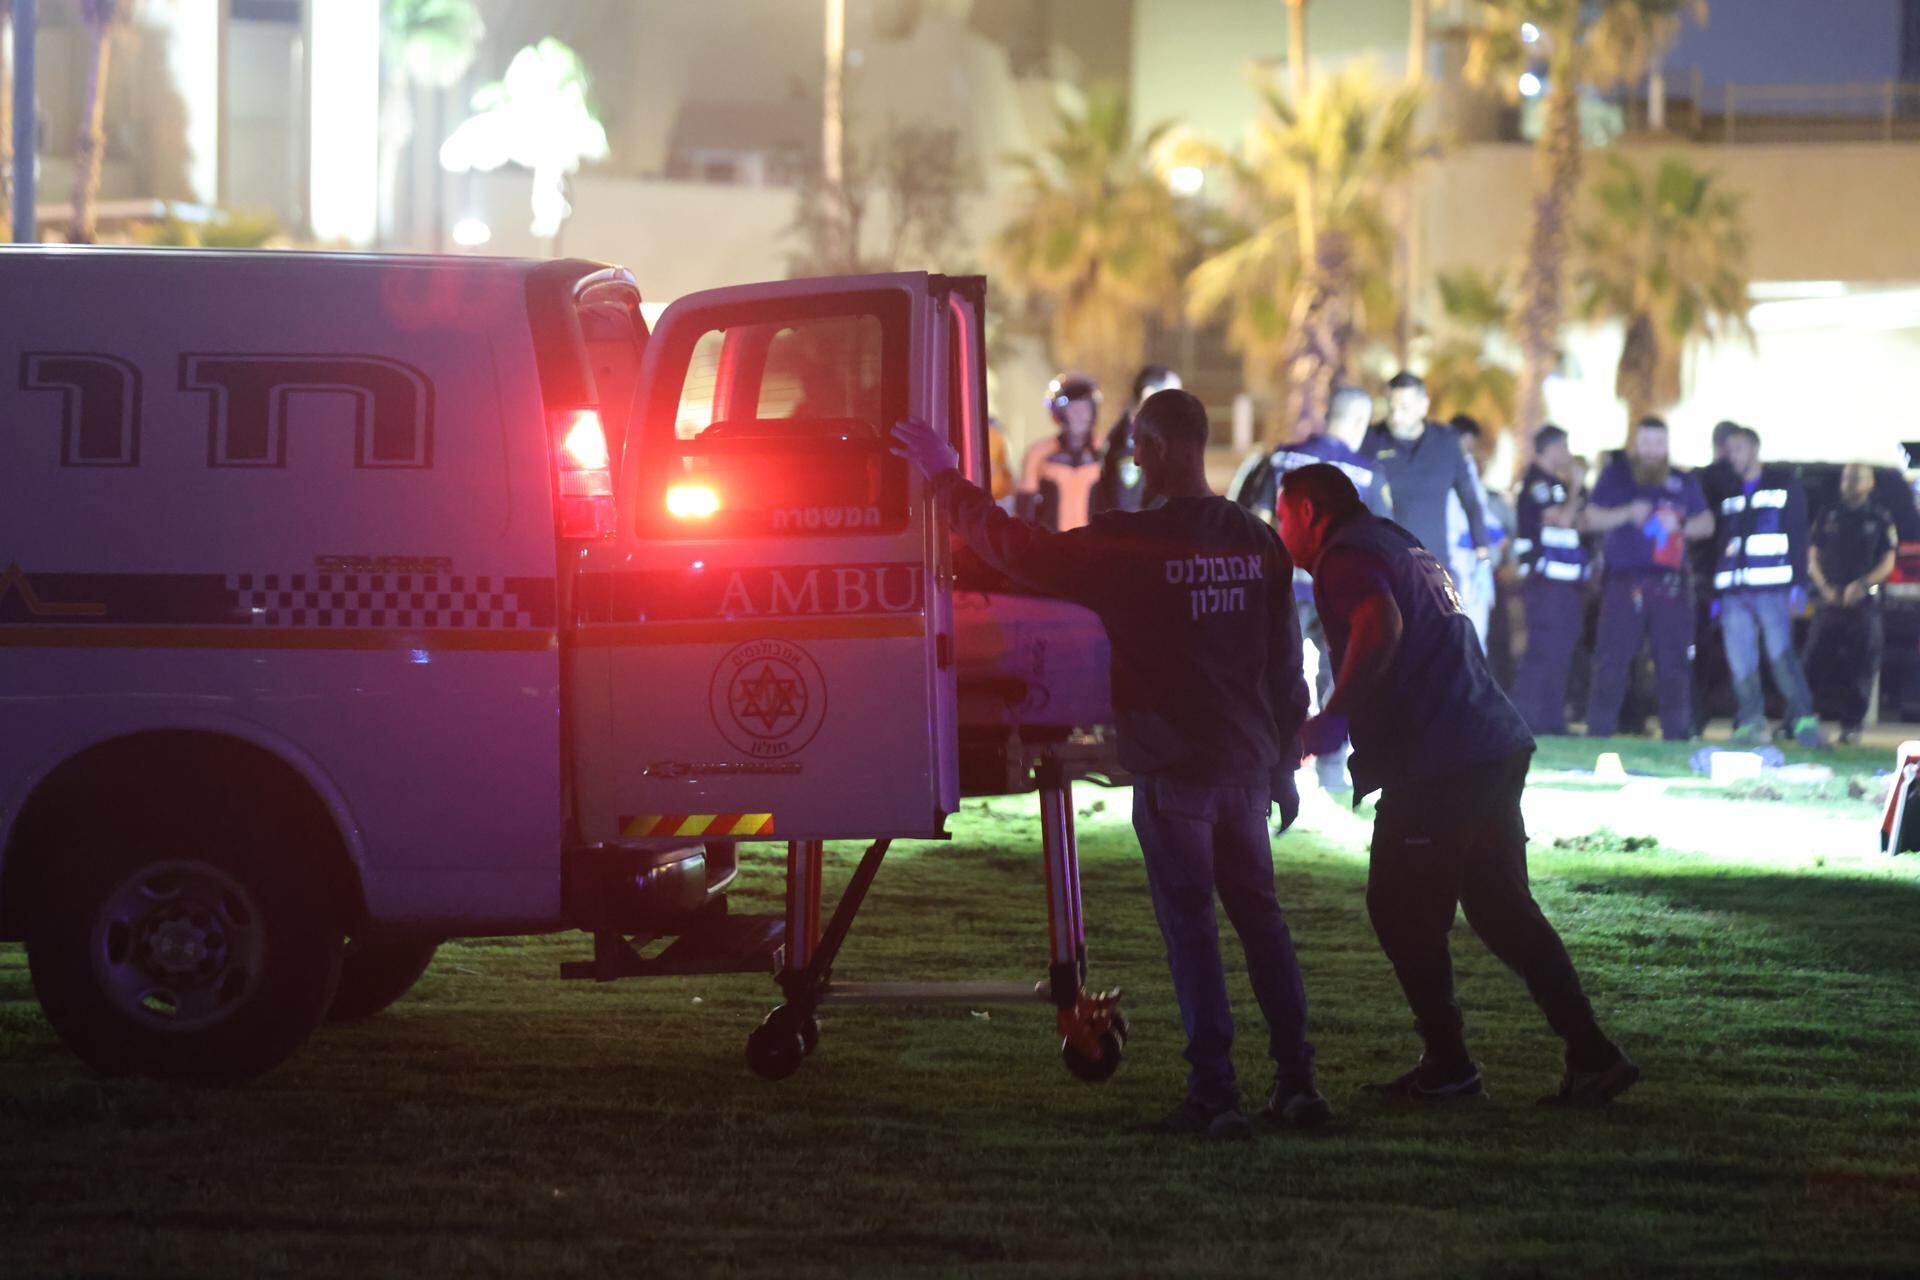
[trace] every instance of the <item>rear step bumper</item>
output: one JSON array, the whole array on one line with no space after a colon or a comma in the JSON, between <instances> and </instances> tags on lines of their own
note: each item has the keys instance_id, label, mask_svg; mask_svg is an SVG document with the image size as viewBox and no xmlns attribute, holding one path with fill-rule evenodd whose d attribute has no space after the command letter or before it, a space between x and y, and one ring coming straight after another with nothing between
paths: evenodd
<instances>
[{"instance_id":1,"label":"rear step bumper","mask_svg":"<svg viewBox=\"0 0 1920 1280\"><path fill-rule=\"evenodd\" d=\"M631 977L742 973L777 974L783 962L785 927L783 916L762 914L731 915L725 895L717 895L679 925L677 938L656 957L643 958L637 948L616 930L594 930L594 956L591 960L562 962L561 978L606 982Z\"/></svg>"}]
</instances>

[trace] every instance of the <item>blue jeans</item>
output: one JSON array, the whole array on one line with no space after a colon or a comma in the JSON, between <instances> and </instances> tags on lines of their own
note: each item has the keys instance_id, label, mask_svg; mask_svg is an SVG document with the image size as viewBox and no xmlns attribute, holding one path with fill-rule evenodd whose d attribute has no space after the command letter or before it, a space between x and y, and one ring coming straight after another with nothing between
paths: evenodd
<instances>
[{"instance_id":1,"label":"blue jeans","mask_svg":"<svg viewBox=\"0 0 1920 1280\"><path fill-rule=\"evenodd\" d=\"M1214 905L1216 893L1242 943L1252 987L1267 1024L1277 1080L1294 1090L1311 1086L1313 1048L1306 1038L1306 996L1290 933L1275 892L1268 822L1270 795L1267 785L1221 786L1142 776L1135 784L1133 816L1187 1039L1189 1096L1211 1107L1238 1103L1231 1053L1234 1027L1220 951Z\"/></svg>"},{"instance_id":2,"label":"blue jeans","mask_svg":"<svg viewBox=\"0 0 1920 1280\"><path fill-rule=\"evenodd\" d=\"M1793 646L1789 590L1730 591L1720 597L1720 625L1737 705L1736 726L1762 725L1766 721L1760 672L1760 655L1763 647L1775 684L1785 701L1789 727L1813 713L1813 699L1801 664Z\"/></svg>"}]
</instances>

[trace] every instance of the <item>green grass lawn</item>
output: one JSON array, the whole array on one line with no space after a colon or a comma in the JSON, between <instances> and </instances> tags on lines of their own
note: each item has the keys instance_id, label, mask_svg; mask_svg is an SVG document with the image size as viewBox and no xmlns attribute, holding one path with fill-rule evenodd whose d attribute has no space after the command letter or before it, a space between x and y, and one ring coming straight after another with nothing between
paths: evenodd
<instances>
[{"instance_id":1,"label":"green grass lawn","mask_svg":"<svg viewBox=\"0 0 1920 1280\"><path fill-rule=\"evenodd\" d=\"M1647 1069L1646 1082L1607 1113L1566 1115L1532 1105L1557 1077L1557 1047L1519 986L1463 928L1455 935L1463 1001L1495 1101L1435 1114L1369 1106L1358 1086L1401 1070L1417 1050L1403 1006L1363 916L1363 822L1310 795L1306 831L1279 842L1280 882L1307 974L1324 1086L1339 1112L1331 1132L1211 1145L1136 1132L1179 1099L1181 1039L1122 794L1078 789L1094 980L1124 986L1135 1032L1121 1074L1103 1087L1074 1082L1057 1061L1048 1008L828 1009L820 1052L789 1082L763 1084L743 1067L743 1037L775 999L771 982L754 976L593 985L556 981L558 962L586 953L580 936L449 944L413 995L368 1024L324 1031L282 1070L245 1088L192 1088L93 1077L56 1044L34 1006L21 949L0 946L0 1275L487 1275L899 1274L1437 1276L1916 1275L1920 1249L1920 858L1889 860L1872 847L1879 794L1735 799L1681 782L1610 798L1556 789L1544 770L1528 818L1542 832L1574 804L1611 805L1597 835L1542 835L1533 862L1539 896L1566 936L1605 1021ZM1044 901L1031 799L969 804L950 846L906 846L884 870L839 967L846 978L1036 978L1045 966ZM1244 1033L1237 1057L1249 1092L1266 1084L1256 1010L1236 977ZM1706 839L1646 847L1647 826L1724 833L1746 821L1750 856ZM779 866L771 849L750 858L742 896L773 903ZM1592 743L1545 751L1552 769L1591 765ZM1788 848L1764 838L1791 814L1801 823ZM835 848L830 881L844 881L856 850Z\"/></svg>"}]
</instances>

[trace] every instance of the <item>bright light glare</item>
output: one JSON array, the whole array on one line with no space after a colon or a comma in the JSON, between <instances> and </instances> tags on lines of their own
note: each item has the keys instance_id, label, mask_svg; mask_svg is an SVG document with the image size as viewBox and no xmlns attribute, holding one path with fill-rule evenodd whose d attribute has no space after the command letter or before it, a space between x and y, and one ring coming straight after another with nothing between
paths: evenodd
<instances>
[{"instance_id":1,"label":"bright light glare","mask_svg":"<svg viewBox=\"0 0 1920 1280\"><path fill-rule=\"evenodd\" d=\"M472 248L484 245L491 239L491 228L484 220L474 217L467 217L459 220L452 229L451 236L455 243L464 247Z\"/></svg>"},{"instance_id":2,"label":"bright light glare","mask_svg":"<svg viewBox=\"0 0 1920 1280\"><path fill-rule=\"evenodd\" d=\"M1537 42L1540 37L1540 30L1536 25L1530 22L1523 22L1520 31L1523 42L1530 44Z\"/></svg>"},{"instance_id":3,"label":"bright light glare","mask_svg":"<svg viewBox=\"0 0 1920 1280\"><path fill-rule=\"evenodd\" d=\"M1920 329L1920 289L1898 289L1831 297L1811 297L1758 303L1747 313L1752 328L1759 333L1810 330L1894 331Z\"/></svg>"},{"instance_id":4,"label":"bright light glare","mask_svg":"<svg viewBox=\"0 0 1920 1280\"><path fill-rule=\"evenodd\" d=\"M312 201L310 221L317 240L345 241L355 245L368 245L375 237L379 196L378 134L379 129L381 7L377 0L333 0L325 5L310 5L311 33L307 65L312 68L310 100L314 105L309 146Z\"/></svg>"},{"instance_id":5,"label":"bright light glare","mask_svg":"<svg viewBox=\"0 0 1920 1280\"><path fill-rule=\"evenodd\" d=\"M565 460L571 468L584 471L604 471L610 468L610 455L600 417L595 410L575 410L562 442L562 448Z\"/></svg>"},{"instance_id":6,"label":"bright light glare","mask_svg":"<svg viewBox=\"0 0 1920 1280\"><path fill-rule=\"evenodd\" d=\"M1522 96L1531 98L1536 96L1542 91L1543 83L1539 76L1530 71L1524 73L1519 77L1518 86L1519 91Z\"/></svg>"},{"instance_id":7,"label":"bright light glare","mask_svg":"<svg viewBox=\"0 0 1920 1280\"><path fill-rule=\"evenodd\" d=\"M1757 281L1750 283L1748 291L1749 297L1755 301L1792 300L1811 298L1840 298L1848 295L1849 290L1845 282L1829 280L1812 280L1808 281Z\"/></svg>"},{"instance_id":8,"label":"bright light glare","mask_svg":"<svg viewBox=\"0 0 1920 1280\"><path fill-rule=\"evenodd\" d=\"M1168 176L1168 184L1173 193L1180 196L1192 196L1200 191L1204 183L1204 172L1196 166L1180 166L1171 170Z\"/></svg>"},{"instance_id":9,"label":"bright light glare","mask_svg":"<svg viewBox=\"0 0 1920 1280\"><path fill-rule=\"evenodd\" d=\"M666 505L670 514L681 519L702 519L711 517L720 510L719 495L709 486L694 484L679 484L669 487L666 497Z\"/></svg>"}]
</instances>

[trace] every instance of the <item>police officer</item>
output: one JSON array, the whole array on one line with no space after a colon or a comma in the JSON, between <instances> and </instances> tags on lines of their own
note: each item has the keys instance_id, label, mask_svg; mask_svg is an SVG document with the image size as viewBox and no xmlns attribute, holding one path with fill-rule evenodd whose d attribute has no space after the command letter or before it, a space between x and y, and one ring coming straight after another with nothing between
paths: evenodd
<instances>
[{"instance_id":1,"label":"police officer","mask_svg":"<svg viewBox=\"0 0 1920 1280\"><path fill-rule=\"evenodd\" d=\"M1377 514L1387 514L1387 497L1375 463L1344 442L1364 435L1371 414L1371 398L1360 387L1338 386L1330 397L1327 430L1253 456L1242 467L1229 490L1229 497L1270 523L1276 522L1280 480L1291 469L1323 462L1340 468L1360 493L1365 504ZM1327 641L1314 607L1312 581L1297 565L1294 572L1294 592L1302 635L1320 655L1315 674L1316 707L1324 704L1333 687L1332 663L1327 654ZM1349 790L1345 748L1344 744L1315 757L1316 772L1324 791Z\"/></svg>"},{"instance_id":2,"label":"police officer","mask_svg":"<svg viewBox=\"0 0 1920 1280\"><path fill-rule=\"evenodd\" d=\"M1655 667L1662 734L1668 740L1683 741L1694 733L1690 708L1691 659L1696 630L1686 582L1685 543L1711 536L1713 524L1696 479L1671 467L1668 425L1657 417L1642 418L1628 449L1612 459L1598 477L1581 520L1585 531L1606 534L1602 549L1602 595L1587 713L1589 734L1600 738L1615 735L1631 666L1644 640L1650 644Z\"/></svg>"},{"instance_id":3,"label":"police officer","mask_svg":"<svg viewBox=\"0 0 1920 1280\"><path fill-rule=\"evenodd\" d=\"M1163 364L1146 364L1138 371L1134 379L1130 403L1110 430L1103 445L1100 475L1092 495L1091 512L1096 515L1109 510L1137 511L1142 504L1143 482L1134 451L1133 420L1143 402L1158 391L1183 387L1179 375Z\"/></svg>"},{"instance_id":4,"label":"police officer","mask_svg":"<svg viewBox=\"0 0 1920 1280\"><path fill-rule=\"evenodd\" d=\"M1569 670L1583 630L1588 559L1579 528L1582 498L1575 484L1567 431L1549 423L1534 434L1533 461L1522 480L1517 501L1515 550L1522 582L1527 643L1515 676L1512 700L1534 734L1560 735L1567 732L1566 704Z\"/></svg>"},{"instance_id":5,"label":"police officer","mask_svg":"<svg viewBox=\"0 0 1920 1280\"><path fill-rule=\"evenodd\" d=\"M1896 567L1898 543L1896 523L1886 510L1873 501L1874 475L1871 467L1858 463L1845 466L1841 480L1841 501L1814 523L1809 545L1808 574L1818 603L1806 645L1806 670L1814 682L1837 689L1842 743L1858 742L1884 651L1884 632L1879 589Z\"/></svg>"},{"instance_id":6,"label":"police officer","mask_svg":"<svg viewBox=\"0 0 1920 1280\"><path fill-rule=\"evenodd\" d=\"M1517 973L1567 1048L1561 1089L1544 1101L1580 1106L1603 1105L1636 1082L1640 1071L1599 1027L1564 944L1529 893L1521 797L1534 744L1527 727L1494 682L1448 575L1404 528L1366 513L1346 476L1328 465L1293 470L1282 479L1280 533L1295 561L1308 567L1338 669L1334 696L1302 732L1309 749L1350 732L1356 800L1379 789L1366 896L1369 916L1414 1015L1425 1050L1414 1069L1374 1089L1394 1101L1431 1102L1484 1098L1486 1090L1465 1042L1447 940L1458 907L1490 950Z\"/></svg>"},{"instance_id":7,"label":"police officer","mask_svg":"<svg viewBox=\"0 0 1920 1280\"><path fill-rule=\"evenodd\" d=\"M1807 580L1807 512L1804 492L1790 468L1762 464L1758 432L1740 426L1727 442L1727 461L1738 488L1721 500L1716 535L1720 550L1713 580L1719 606L1719 622L1737 705L1733 741L1748 746L1768 740L1759 662L1763 647L1774 682L1786 702L1788 728L1801 747L1825 748L1807 681L1793 644L1792 621Z\"/></svg>"},{"instance_id":8,"label":"police officer","mask_svg":"<svg viewBox=\"0 0 1920 1280\"><path fill-rule=\"evenodd\" d=\"M1025 454L1017 491L1038 524L1062 532L1086 525L1090 514L1090 495L1100 475L1100 458L1094 443L1094 426L1102 396L1096 383L1086 375L1065 373L1050 382L1046 404L1057 430L1056 435L1034 443Z\"/></svg>"},{"instance_id":9,"label":"police officer","mask_svg":"<svg viewBox=\"0 0 1920 1280\"><path fill-rule=\"evenodd\" d=\"M1267 1022L1275 1075L1266 1113L1283 1123L1304 1127L1326 1122L1330 1108L1313 1086L1312 1050L1305 1033L1306 998L1289 931L1275 894L1267 820L1271 795L1290 824L1300 803L1293 785L1307 698L1290 584L1293 564L1271 528L1209 490L1203 465L1209 426L1203 406L1188 392L1168 389L1148 399L1135 418L1136 447L1148 502L1139 512L1109 512L1073 532L1057 533L1009 517L957 473L957 456L944 438L921 423L897 425L899 452L927 476L962 539L980 556L1029 588L1081 602L1101 617L1111 645L1112 688L1121 763L1135 776L1134 821L1187 1035L1188 1097L1164 1124L1171 1131L1221 1137L1246 1135L1230 1053L1234 1031L1213 911L1216 892L1243 944L1252 987Z\"/></svg>"}]
</instances>

